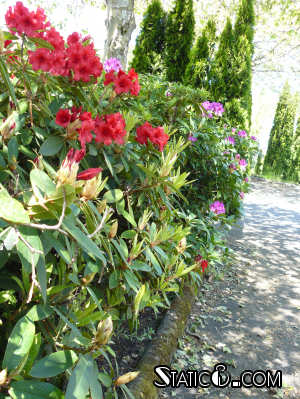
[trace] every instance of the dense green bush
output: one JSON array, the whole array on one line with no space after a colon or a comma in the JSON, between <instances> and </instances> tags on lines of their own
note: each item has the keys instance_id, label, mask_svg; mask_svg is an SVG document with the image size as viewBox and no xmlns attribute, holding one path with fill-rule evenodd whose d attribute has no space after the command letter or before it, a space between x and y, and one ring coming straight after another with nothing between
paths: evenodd
<instances>
[{"instance_id":1,"label":"dense green bush","mask_svg":"<svg viewBox=\"0 0 300 399\"><path fill-rule=\"evenodd\" d=\"M211 65L212 59L213 59L216 41L216 25L213 20L209 20L204 29L202 33L198 38L195 44L190 53L189 62L185 71L184 83L187 85L190 85L195 88L202 88L209 89L211 76L210 77Z\"/></svg>"},{"instance_id":2,"label":"dense green bush","mask_svg":"<svg viewBox=\"0 0 300 399\"><path fill-rule=\"evenodd\" d=\"M151 73L159 69L163 68L162 62L163 58L162 56L165 48L165 38L166 18L166 14L162 7L160 0L153 0L149 5L145 13L141 26L141 31L138 37L137 36L136 46L133 52L133 57L131 65L138 73Z\"/></svg>"},{"instance_id":3,"label":"dense green bush","mask_svg":"<svg viewBox=\"0 0 300 399\"><path fill-rule=\"evenodd\" d=\"M102 66L90 39L77 34L70 35L66 44L56 30L46 26L42 11L35 13L35 18L26 27L16 22L29 11L19 4L6 15L8 27L16 34L5 32L1 35L0 78L1 95L0 100L1 136L0 159L0 322L1 348L0 397L79 398L106 398L117 397L119 389L128 394L125 383L137 375L133 373L119 379L117 368L111 364L114 353L108 343L115 326L127 322L132 330L137 326L139 313L149 306L156 312L169 305L172 295L180 293L185 281L198 285L202 283L204 269L208 266L211 271L227 250L216 229L216 223L230 224L240 211L241 198L247 187L245 167L249 156L255 147L244 132L241 136L223 124L226 118L205 111L206 92L167 82L151 76L138 77L134 70L102 73ZM96 358L103 359L103 369L98 370ZM116 65L115 61L105 63L105 67Z\"/></svg>"},{"instance_id":4,"label":"dense green bush","mask_svg":"<svg viewBox=\"0 0 300 399\"><path fill-rule=\"evenodd\" d=\"M294 130L294 126L297 104L293 95L291 94L288 82L286 82L283 89L278 102L270 135L267 152L264 161L264 172L271 171L272 173L285 179L289 177L289 173L293 167L292 164L292 149Z\"/></svg>"},{"instance_id":5,"label":"dense green bush","mask_svg":"<svg viewBox=\"0 0 300 399\"><path fill-rule=\"evenodd\" d=\"M166 42L166 48L164 58L165 63L167 80L174 82L182 82L184 78L185 70L189 61L189 57L193 41L194 33L194 28L195 22L193 8L193 0L176 0L173 8L168 15L165 38Z\"/></svg>"}]
</instances>

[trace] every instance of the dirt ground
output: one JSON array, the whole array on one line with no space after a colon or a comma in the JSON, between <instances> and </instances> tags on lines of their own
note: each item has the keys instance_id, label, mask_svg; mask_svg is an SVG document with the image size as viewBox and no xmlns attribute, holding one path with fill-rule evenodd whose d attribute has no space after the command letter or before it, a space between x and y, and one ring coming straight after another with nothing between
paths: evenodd
<instances>
[{"instance_id":1,"label":"dirt ground","mask_svg":"<svg viewBox=\"0 0 300 399\"><path fill-rule=\"evenodd\" d=\"M182 385L178 388L165 388L160 391L160 399L178 398L182 399L205 398L213 399L278 398L300 399L300 185L273 183L257 178L252 180L251 191L245 198L245 216L231 231L229 240L230 246L234 252L235 258L231 265L227 266L223 280L206 283L195 305L189 320L185 336L180 340L171 368L179 370L212 370L217 363L225 363L230 374L237 380L243 370L282 370L283 384L282 389L256 388L218 388L214 387L204 388L186 388Z\"/></svg>"}]
</instances>

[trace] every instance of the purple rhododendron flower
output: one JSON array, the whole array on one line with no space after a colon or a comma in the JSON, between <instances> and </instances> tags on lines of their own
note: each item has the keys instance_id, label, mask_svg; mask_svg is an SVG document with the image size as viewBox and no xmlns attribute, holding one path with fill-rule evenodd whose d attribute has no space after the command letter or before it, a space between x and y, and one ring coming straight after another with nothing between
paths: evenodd
<instances>
[{"instance_id":1,"label":"purple rhododendron flower","mask_svg":"<svg viewBox=\"0 0 300 399\"><path fill-rule=\"evenodd\" d=\"M235 158L236 160L240 160L240 154L236 154Z\"/></svg>"},{"instance_id":2,"label":"purple rhododendron flower","mask_svg":"<svg viewBox=\"0 0 300 399\"><path fill-rule=\"evenodd\" d=\"M246 167L247 165L247 161L245 159L241 159L239 162L239 165L242 167Z\"/></svg>"},{"instance_id":3,"label":"purple rhododendron flower","mask_svg":"<svg viewBox=\"0 0 300 399\"><path fill-rule=\"evenodd\" d=\"M235 145L235 141L234 137L230 136L225 139L225 140L229 142L230 144Z\"/></svg>"},{"instance_id":4,"label":"purple rhododendron flower","mask_svg":"<svg viewBox=\"0 0 300 399\"><path fill-rule=\"evenodd\" d=\"M203 112L203 116L206 116L209 118L213 118L213 114L217 116L222 116L224 109L223 104L216 102L214 102L206 101L201 104L203 108L207 111L207 114L205 115Z\"/></svg>"},{"instance_id":5,"label":"purple rhododendron flower","mask_svg":"<svg viewBox=\"0 0 300 399\"><path fill-rule=\"evenodd\" d=\"M232 162L229 166L230 169L235 170L237 169L236 165L233 163Z\"/></svg>"},{"instance_id":6,"label":"purple rhododendron flower","mask_svg":"<svg viewBox=\"0 0 300 399\"><path fill-rule=\"evenodd\" d=\"M225 151L224 150L223 155L227 155L231 153L229 151Z\"/></svg>"},{"instance_id":7,"label":"purple rhododendron flower","mask_svg":"<svg viewBox=\"0 0 300 399\"><path fill-rule=\"evenodd\" d=\"M225 214L225 207L223 203L219 201L216 201L210 205L210 210L216 214L216 215L221 214Z\"/></svg>"},{"instance_id":8,"label":"purple rhododendron flower","mask_svg":"<svg viewBox=\"0 0 300 399\"><path fill-rule=\"evenodd\" d=\"M111 72L109 71L114 70L115 72L119 72L119 70L123 68L122 67L120 60L116 58L110 58L105 61L103 66L106 73L107 72Z\"/></svg>"},{"instance_id":9,"label":"purple rhododendron flower","mask_svg":"<svg viewBox=\"0 0 300 399\"><path fill-rule=\"evenodd\" d=\"M240 194L239 194L241 199L245 199L244 198L245 193L244 192L240 192Z\"/></svg>"},{"instance_id":10,"label":"purple rhododendron flower","mask_svg":"<svg viewBox=\"0 0 300 399\"><path fill-rule=\"evenodd\" d=\"M247 178L246 176L244 180L247 184L249 181L248 176Z\"/></svg>"},{"instance_id":11,"label":"purple rhododendron flower","mask_svg":"<svg viewBox=\"0 0 300 399\"><path fill-rule=\"evenodd\" d=\"M168 98L169 97L173 95L172 94L168 89L165 94Z\"/></svg>"},{"instance_id":12,"label":"purple rhododendron flower","mask_svg":"<svg viewBox=\"0 0 300 399\"><path fill-rule=\"evenodd\" d=\"M254 141L256 141L258 139L254 136L249 137Z\"/></svg>"},{"instance_id":13,"label":"purple rhododendron flower","mask_svg":"<svg viewBox=\"0 0 300 399\"><path fill-rule=\"evenodd\" d=\"M238 131L238 136L242 137L246 137L247 135L246 131L242 130L240 131Z\"/></svg>"},{"instance_id":14,"label":"purple rhododendron flower","mask_svg":"<svg viewBox=\"0 0 300 399\"><path fill-rule=\"evenodd\" d=\"M237 128L232 128L232 133L235 133L236 129Z\"/></svg>"},{"instance_id":15,"label":"purple rhododendron flower","mask_svg":"<svg viewBox=\"0 0 300 399\"><path fill-rule=\"evenodd\" d=\"M188 137L188 140L192 142L196 142L198 139L195 137L191 135Z\"/></svg>"}]
</instances>

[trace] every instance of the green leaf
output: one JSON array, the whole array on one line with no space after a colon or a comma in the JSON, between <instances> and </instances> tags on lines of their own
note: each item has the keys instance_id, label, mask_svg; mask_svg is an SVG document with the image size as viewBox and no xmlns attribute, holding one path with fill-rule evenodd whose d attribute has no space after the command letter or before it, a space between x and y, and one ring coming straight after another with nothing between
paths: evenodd
<instances>
[{"instance_id":1,"label":"green leaf","mask_svg":"<svg viewBox=\"0 0 300 399\"><path fill-rule=\"evenodd\" d=\"M0 204L6 204L0 207L0 218L1 218L9 222L16 223L30 223L30 219L28 214L25 210L22 204L18 201L12 198L4 187L0 185Z\"/></svg>"},{"instance_id":2,"label":"green leaf","mask_svg":"<svg viewBox=\"0 0 300 399\"><path fill-rule=\"evenodd\" d=\"M121 238L129 239L133 239L137 233L136 232L135 230L128 230L124 231L121 235Z\"/></svg>"},{"instance_id":3,"label":"green leaf","mask_svg":"<svg viewBox=\"0 0 300 399\"><path fill-rule=\"evenodd\" d=\"M120 201L123 197L123 192L119 189L115 189L108 191L104 194L103 199L104 199L108 202L106 203L112 203Z\"/></svg>"},{"instance_id":4,"label":"green leaf","mask_svg":"<svg viewBox=\"0 0 300 399\"><path fill-rule=\"evenodd\" d=\"M68 264L71 264L72 260L72 257L70 253L67 248L63 245L61 241L55 238L53 232L45 231L42 235L42 239L48 246L49 248L51 245L51 249L53 246L61 258Z\"/></svg>"},{"instance_id":5,"label":"green leaf","mask_svg":"<svg viewBox=\"0 0 300 399\"><path fill-rule=\"evenodd\" d=\"M56 186L54 183L47 174L43 171L36 168L30 172L30 179L32 186L36 186L40 189L42 193L46 194L48 197L56 191Z\"/></svg>"},{"instance_id":6,"label":"green leaf","mask_svg":"<svg viewBox=\"0 0 300 399\"><path fill-rule=\"evenodd\" d=\"M103 385L108 388L112 385L112 380L111 376L105 373L101 372L98 375L99 378Z\"/></svg>"},{"instance_id":7,"label":"green leaf","mask_svg":"<svg viewBox=\"0 0 300 399\"><path fill-rule=\"evenodd\" d=\"M37 253L32 253L26 244L21 240L17 243L17 248L19 256L23 266L28 273L32 273L32 262L35 267L38 261L38 260L41 255ZM43 249L39 234L37 230L31 227L24 226L20 226L19 231L21 235L28 243L31 247L43 253Z\"/></svg>"},{"instance_id":8,"label":"green leaf","mask_svg":"<svg viewBox=\"0 0 300 399\"><path fill-rule=\"evenodd\" d=\"M86 356L81 356L77 364L72 373L68 383L66 392L65 399L85 399L89 391L89 377L93 371L93 365Z\"/></svg>"},{"instance_id":9,"label":"green leaf","mask_svg":"<svg viewBox=\"0 0 300 399\"><path fill-rule=\"evenodd\" d=\"M134 300L134 309L135 319L137 318L141 301L145 293L146 289L146 287L144 283L140 288Z\"/></svg>"},{"instance_id":10,"label":"green leaf","mask_svg":"<svg viewBox=\"0 0 300 399\"><path fill-rule=\"evenodd\" d=\"M68 217L65 217L63 224L63 228L64 228L74 237L78 244L83 250L85 252L101 260L103 260L103 254L95 243L84 233L74 224L72 218Z\"/></svg>"},{"instance_id":11,"label":"green leaf","mask_svg":"<svg viewBox=\"0 0 300 399\"><path fill-rule=\"evenodd\" d=\"M28 317L24 316L17 323L13 329L8 340L8 341L2 364L2 369L6 368L10 371L16 369L24 359L30 350L34 338L35 332L35 325Z\"/></svg>"},{"instance_id":12,"label":"green leaf","mask_svg":"<svg viewBox=\"0 0 300 399\"><path fill-rule=\"evenodd\" d=\"M45 304L47 301L47 276L45 264L45 258L42 256L40 256L36 266L37 274L37 278L40 286L42 297Z\"/></svg>"},{"instance_id":13,"label":"green leaf","mask_svg":"<svg viewBox=\"0 0 300 399\"><path fill-rule=\"evenodd\" d=\"M127 282L130 287L136 292L138 292L139 288L139 281L133 272L129 270L125 270L124 275Z\"/></svg>"},{"instance_id":14,"label":"green leaf","mask_svg":"<svg viewBox=\"0 0 300 399\"><path fill-rule=\"evenodd\" d=\"M19 237L16 230L15 229L11 227L8 232L3 242L5 247L7 251L11 251L18 242L19 241Z\"/></svg>"},{"instance_id":15,"label":"green leaf","mask_svg":"<svg viewBox=\"0 0 300 399\"><path fill-rule=\"evenodd\" d=\"M69 368L76 362L78 358L75 352L68 350L63 351L58 351L51 354L43 358L36 362L30 372L30 376L37 378L46 378L53 377L57 375L62 373Z\"/></svg>"},{"instance_id":16,"label":"green leaf","mask_svg":"<svg viewBox=\"0 0 300 399\"><path fill-rule=\"evenodd\" d=\"M23 370L26 374L27 375L31 369L35 360L37 357L39 353L42 342L42 336L40 332L39 333L35 335L27 360Z\"/></svg>"},{"instance_id":17,"label":"green leaf","mask_svg":"<svg viewBox=\"0 0 300 399\"><path fill-rule=\"evenodd\" d=\"M112 289L117 287L119 283L120 279L120 272L119 270L115 270L110 274L109 281L109 288Z\"/></svg>"},{"instance_id":18,"label":"green leaf","mask_svg":"<svg viewBox=\"0 0 300 399\"><path fill-rule=\"evenodd\" d=\"M53 385L45 382L41 382L32 380L22 380L24 381L19 381L11 383L11 388L9 389L9 393L13 399L44 399L63 399L64 397L62 392L57 388Z\"/></svg>"},{"instance_id":19,"label":"green leaf","mask_svg":"<svg viewBox=\"0 0 300 399\"><path fill-rule=\"evenodd\" d=\"M54 48L52 44L45 40L38 37L28 37L27 35L27 38L28 40L33 42L39 48L46 48L52 50L54 50Z\"/></svg>"},{"instance_id":20,"label":"green leaf","mask_svg":"<svg viewBox=\"0 0 300 399\"><path fill-rule=\"evenodd\" d=\"M18 147L18 143L16 137L12 137L9 141L7 146L8 148L8 158L9 162L14 163L15 163L18 157L19 152Z\"/></svg>"},{"instance_id":21,"label":"green leaf","mask_svg":"<svg viewBox=\"0 0 300 399\"><path fill-rule=\"evenodd\" d=\"M39 305L34 305L27 313L26 315L30 320L34 322L43 320L47 318L53 314L53 310L48 306L47 305L37 304Z\"/></svg>"},{"instance_id":22,"label":"green leaf","mask_svg":"<svg viewBox=\"0 0 300 399\"><path fill-rule=\"evenodd\" d=\"M7 87L10 95L14 103L18 109L19 111L19 105L16 97L14 88L11 82L8 71L7 69L5 60L3 56L0 56L0 72L2 76L3 80Z\"/></svg>"},{"instance_id":23,"label":"green leaf","mask_svg":"<svg viewBox=\"0 0 300 399\"><path fill-rule=\"evenodd\" d=\"M46 140L42 145L40 148L40 153L45 156L52 156L57 154L63 146L64 142L63 138L59 136L51 136L46 139Z\"/></svg>"},{"instance_id":24,"label":"green leaf","mask_svg":"<svg viewBox=\"0 0 300 399\"><path fill-rule=\"evenodd\" d=\"M101 385L99 382L98 377L98 367L94 360L92 359L91 359L93 362L93 373L91 374L89 379L90 391L92 398L93 399L103 399L103 393Z\"/></svg>"}]
</instances>

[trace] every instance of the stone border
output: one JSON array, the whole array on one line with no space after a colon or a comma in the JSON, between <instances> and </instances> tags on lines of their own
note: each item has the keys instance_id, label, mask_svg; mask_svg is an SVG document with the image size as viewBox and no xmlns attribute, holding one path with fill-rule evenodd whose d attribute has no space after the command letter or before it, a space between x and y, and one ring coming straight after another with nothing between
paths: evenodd
<instances>
[{"instance_id":1,"label":"stone border","mask_svg":"<svg viewBox=\"0 0 300 399\"><path fill-rule=\"evenodd\" d=\"M137 368L140 372L139 376L131 383L128 386L135 399L158 399L159 395L157 388L154 386L153 382L155 378L154 367L158 365L170 365L173 353L174 353L177 347L177 340L183 335L187 320L189 316L196 298L196 293L190 285L185 285L182 295L176 298L173 302L165 317L163 319L155 336L140 362L139 363Z\"/></svg>"}]
</instances>

